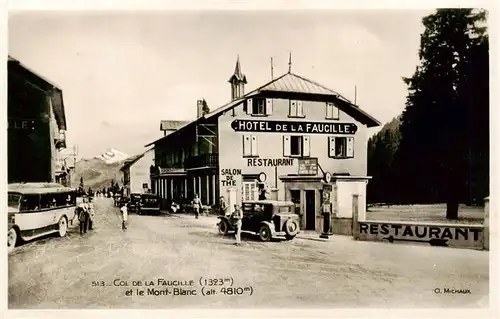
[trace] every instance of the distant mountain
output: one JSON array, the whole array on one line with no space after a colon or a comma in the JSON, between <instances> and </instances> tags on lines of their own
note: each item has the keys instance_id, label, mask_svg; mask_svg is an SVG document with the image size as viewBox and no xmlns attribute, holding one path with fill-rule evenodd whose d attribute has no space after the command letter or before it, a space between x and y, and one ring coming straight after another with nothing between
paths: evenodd
<instances>
[{"instance_id":1,"label":"distant mountain","mask_svg":"<svg viewBox=\"0 0 500 319\"><path fill-rule=\"evenodd\" d=\"M121 162L125 160L130 157L128 155L116 149L112 148L111 148L99 156L95 157L96 158L104 161L105 163L110 164Z\"/></svg>"},{"instance_id":2,"label":"distant mountain","mask_svg":"<svg viewBox=\"0 0 500 319\"><path fill-rule=\"evenodd\" d=\"M74 189L80 184L80 180L83 176L84 187L86 191L90 187L95 191L99 189L102 190L103 186L107 188L111 186L111 182L117 183L121 186L123 186L122 176L120 170L125 160L119 160L113 156L113 160L103 158L100 156L92 159L81 159L76 162L74 171L73 172L71 180L71 185Z\"/></svg>"}]
</instances>

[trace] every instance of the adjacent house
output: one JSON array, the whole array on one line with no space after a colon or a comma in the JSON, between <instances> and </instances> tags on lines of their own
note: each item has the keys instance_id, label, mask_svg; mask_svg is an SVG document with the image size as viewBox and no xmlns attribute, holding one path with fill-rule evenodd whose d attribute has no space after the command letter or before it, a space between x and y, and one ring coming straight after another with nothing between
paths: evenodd
<instances>
[{"instance_id":1,"label":"adjacent house","mask_svg":"<svg viewBox=\"0 0 500 319\"><path fill-rule=\"evenodd\" d=\"M197 101L198 119L186 124L170 134L149 144L154 145L155 161L150 173L153 192L168 200L175 200L181 196L191 199L195 193L199 195L204 205L211 205L217 203L219 196L224 196L230 208L243 201L258 199L261 189L267 189L273 199L293 201L302 219L301 228L320 231L323 219L322 212L328 212L339 218L352 218L352 195L359 194L360 210L365 208L367 176L367 128L381 125L378 121L338 93L316 82L296 74L289 72L245 94L246 77L242 72L238 58L234 73L229 80L231 87L231 101L206 115L202 113L202 101Z\"/></svg>"},{"instance_id":2,"label":"adjacent house","mask_svg":"<svg viewBox=\"0 0 500 319\"><path fill-rule=\"evenodd\" d=\"M124 192L124 196L128 197L132 193L144 193L149 192L151 188L149 175L150 171L150 166L154 164L154 149L150 148L142 154L135 156L126 160L121 168Z\"/></svg>"},{"instance_id":3,"label":"adjacent house","mask_svg":"<svg viewBox=\"0 0 500 319\"><path fill-rule=\"evenodd\" d=\"M17 60L9 56L8 63L8 182L57 182L68 186L70 168L61 161L60 153L66 146L66 130L67 130L62 90L55 85L26 67Z\"/></svg>"}]
</instances>

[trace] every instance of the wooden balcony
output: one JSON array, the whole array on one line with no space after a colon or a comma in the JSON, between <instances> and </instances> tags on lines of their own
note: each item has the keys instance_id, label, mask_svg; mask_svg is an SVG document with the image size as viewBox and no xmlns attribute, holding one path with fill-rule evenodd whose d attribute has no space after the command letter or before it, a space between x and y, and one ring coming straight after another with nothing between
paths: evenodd
<instances>
[{"instance_id":1,"label":"wooden balcony","mask_svg":"<svg viewBox=\"0 0 500 319\"><path fill-rule=\"evenodd\" d=\"M203 168L207 167L214 168L218 166L218 153L208 153L210 154L205 154L197 156L193 156L186 159L184 163L185 169Z\"/></svg>"}]
</instances>

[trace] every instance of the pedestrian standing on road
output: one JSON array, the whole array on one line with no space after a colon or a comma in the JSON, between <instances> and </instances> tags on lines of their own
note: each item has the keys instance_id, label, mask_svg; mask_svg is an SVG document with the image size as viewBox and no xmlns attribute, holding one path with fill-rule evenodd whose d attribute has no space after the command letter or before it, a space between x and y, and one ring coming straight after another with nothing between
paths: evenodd
<instances>
[{"instance_id":1,"label":"pedestrian standing on road","mask_svg":"<svg viewBox=\"0 0 500 319\"><path fill-rule=\"evenodd\" d=\"M93 227L95 215L95 207L92 196L91 198L90 196L88 205L89 219L89 230L93 230Z\"/></svg>"},{"instance_id":2,"label":"pedestrian standing on road","mask_svg":"<svg viewBox=\"0 0 500 319\"><path fill-rule=\"evenodd\" d=\"M126 224L128 217L128 212L127 205L125 204L123 204L121 208L122 218L122 229L125 230L127 229Z\"/></svg>"},{"instance_id":3,"label":"pedestrian standing on road","mask_svg":"<svg viewBox=\"0 0 500 319\"><path fill-rule=\"evenodd\" d=\"M198 196L198 194L195 194L195 196L193 200L193 207L195 215L195 218L198 219L199 217L199 213L201 206L201 201Z\"/></svg>"},{"instance_id":4,"label":"pedestrian standing on road","mask_svg":"<svg viewBox=\"0 0 500 319\"><path fill-rule=\"evenodd\" d=\"M84 196L83 201L79 206L79 213L78 217L80 224L80 233L82 234L87 232L88 222L89 222L88 207L87 200Z\"/></svg>"},{"instance_id":5,"label":"pedestrian standing on road","mask_svg":"<svg viewBox=\"0 0 500 319\"><path fill-rule=\"evenodd\" d=\"M219 213L221 216L225 216L227 212L227 205L225 201L224 196L222 196L220 197L219 206Z\"/></svg>"},{"instance_id":6,"label":"pedestrian standing on road","mask_svg":"<svg viewBox=\"0 0 500 319\"><path fill-rule=\"evenodd\" d=\"M232 216L235 221L236 231L235 235L236 241L235 245L240 245L241 243L241 233L242 223L243 213L239 206L236 203L234 206L235 211L233 212L233 216Z\"/></svg>"}]
</instances>

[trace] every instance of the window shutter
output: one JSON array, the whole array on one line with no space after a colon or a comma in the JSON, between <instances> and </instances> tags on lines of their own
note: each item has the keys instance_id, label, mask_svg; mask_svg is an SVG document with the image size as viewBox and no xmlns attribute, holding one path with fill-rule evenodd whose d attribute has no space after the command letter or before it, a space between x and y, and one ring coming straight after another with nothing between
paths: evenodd
<instances>
[{"instance_id":1,"label":"window shutter","mask_svg":"<svg viewBox=\"0 0 500 319\"><path fill-rule=\"evenodd\" d=\"M339 119L339 110L337 106L333 103L332 104L332 117L335 119Z\"/></svg>"},{"instance_id":2,"label":"window shutter","mask_svg":"<svg viewBox=\"0 0 500 319\"><path fill-rule=\"evenodd\" d=\"M296 116L297 114L297 105L296 101L292 100L291 99L290 104L289 116Z\"/></svg>"},{"instance_id":3,"label":"window shutter","mask_svg":"<svg viewBox=\"0 0 500 319\"><path fill-rule=\"evenodd\" d=\"M335 157L335 137L329 135L328 140L329 156L331 157Z\"/></svg>"},{"instance_id":4,"label":"window shutter","mask_svg":"<svg viewBox=\"0 0 500 319\"><path fill-rule=\"evenodd\" d=\"M326 105L326 118L330 119L333 118L333 103L327 102Z\"/></svg>"},{"instance_id":5,"label":"window shutter","mask_svg":"<svg viewBox=\"0 0 500 319\"><path fill-rule=\"evenodd\" d=\"M251 98L250 97L247 101L247 106L246 113L249 115L251 115L253 111L253 99Z\"/></svg>"},{"instance_id":6,"label":"window shutter","mask_svg":"<svg viewBox=\"0 0 500 319\"><path fill-rule=\"evenodd\" d=\"M353 157L354 155L354 139L353 137L349 137L345 140L347 140L347 145L346 156L349 157Z\"/></svg>"},{"instance_id":7,"label":"window shutter","mask_svg":"<svg viewBox=\"0 0 500 319\"><path fill-rule=\"evenodd\" d=\"M258 152L257 154L257 136L251 136L251 155L253 156L257 156Z\"/></svg>"},{"instance_id":8,"label":"window shutter","mask_svg":"<svg viewBox=\"0 0 500 319\"><path fill-rule=\"evenodd\" d=\"M303 102L301 101L297 101L297 111L296 115L299 116L303 116Z\"/></svg>"},{"instance_id":9,"label":"window shutter","mask_svg":"<svg viewBox=\"0 0 500 319\"><path fill-rule=\"evenodd\" d=\"M273 111L273 100L271 99L266 99L266 115L271 115Z\"/></svg>"},{"instance_id":10,"label":"window shutter","mask_svg":"<svg viewBox=\"0 0 500 319\"><path fill-rule=\"evenodd\" d=\"M244 135L243 138L243 155L246 156L251 155L251 143L250 136L248 135Z\"/></svg>"},{"instance_id":11,"label":"window shutter","mask_svg":"<svg viewBox=\"0 0 500 319\"><path fill-rule=\"evenodd\" d=\"M283 136L283 156L290 156L290 136Z\"/></svg>"},{"instance_id":12,"label":"window shutter","mask_svg":"<svg viewBox=\"0 0 500 319\"><path fill-rule=\"evenodd\" d=\"M302 156L309 157L310 155L310 137L308 136L303 136L302 139L303 151Z\"/></svg>"}]
</instances>

